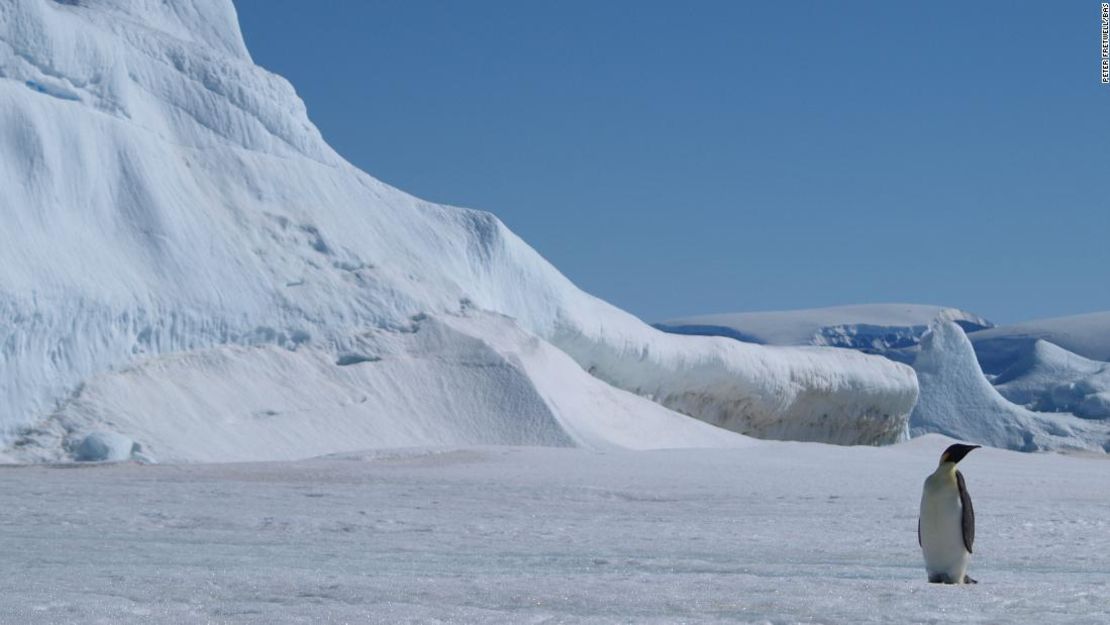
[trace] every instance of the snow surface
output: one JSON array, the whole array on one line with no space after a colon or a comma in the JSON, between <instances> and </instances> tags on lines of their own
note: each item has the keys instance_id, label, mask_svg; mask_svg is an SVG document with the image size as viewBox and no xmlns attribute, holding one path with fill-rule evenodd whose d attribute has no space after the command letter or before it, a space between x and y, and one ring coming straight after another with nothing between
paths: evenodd
<instances>
[{"instance_id":1,"label":"snow surface","mask_svg":"<svg viewBox=\"0 0 1110 625\"><path fill-rule=\"evenodd\" d=\"M1110 452L1110 421L1090 421L1065 413L1044 413L1034 412L1007 400L987 380L979 366L971 342L960 327L949 321L937 321L923 338L914 366L919 380L921 395L911 417L911 434L915 435L936 432L979 444L1024 451L1075 449Z\"/></svg>"},{"instance_id":2,"label":"snow surface","mask_svg":"<svg viewBox=\"0 0 1110 625\"><path fill-rule=\"evenodd\" d=\"M927 584L915 530L920 488L950 440L928 435L905 444L878 448L764 442L745 450L612 451L603 453L553 448L479 448L358 453L302 462L249 464L29 466L0 468L0 621L25 625L65 624L522 623L720 623L923 624L954 623L1103 625L1110 610L1110 521L1106 513L1110 460L1096 458L978 449L961 464L977 513L977 536L969 572L980 584L960 587Z\"/></svg>"},{"instance_id":3,"label":"snow surface","mask_svg":"<svg viewBox=\"0 0 1110 625\"><path fill-rule=\"evenodd\" d=\"M865 304L796 310L731 313L688 317L655 324L659 328L672 333L726 336L747 342L772 345L816 345L844 347L903 358L898 351L915 347L933 319L940 318L956 322L967 331L993 327L991 322L970 312L948 307L912 304Z\"/></svg>"},{"instance_id":4,"label":"snow surface","mask_svg":"<svg viewBox=\"0 0 1110 625\"><path fill-rule=\"evenodd\" d=\"M73 3L15 0L0 4L0 217L8 236L0 250L0 443L19 443L12 457L50 457L45 441L60 445L87 430L110 430L178 459L227 458L226 448L254 431L259 446L242 450L240 459L304 457L325 450L324 442L275 441L255 413L233 413L195 395L222 373L221 389L241 388L245 398L230 405L252 409L264 399L283 426L298 418L338 429L316 434L333 442L344 432L385 433L391 444L420 440L425 434L398 435L404 430L470 431L464 423L489 419L503 426L520 408L512 398L475 398L468 407L499 412L394 413L395 425L339 423L325 413L343 399L299 394L281 369L303 373L339 392L350 390L350 367L361 367L359 382L381 389L400 380L402 365L351 362L367 332L405 333L415 317L465 317L475 311L509 316L522 334L553 344L601 380L715 424L754 435L854 443L883 443L901 439L918 392L913 370L887 361L839 351L771 349L723 339L668 335L581 291L490 214L425 202L382 183L349 165L324 142L291 85L250 61L229 0L103 0ZM668 447L695 430L656 410L637 433L611 439L613 427L560 426L573 441ZM482 382L486 388L540 389L547 407L586 405L597 387L564 387L561 363L553 372L536 366L518 367L531 381L505 386L505 377ZM413 392L436 393L435 384L381 393L382 401L421 409L448 404L448 397L405 403ZM167 434L177 424L227 434L225 443L192 437L170 450ZM443 365L447 391L478 370L465 360ZM638 414L644 405L626 393L607 393L619 414ZM127 400L143 377L170 394L161 403L148 391L133 405ZM229 419L258 422L228 429ZM171 371L175 379L156 380L158 371ZM368 413L351 409L349 419L364 419ZM522 442L513 437L481 442Z\"/></svg>"},{"instance_id":5,"label":"snow surface","mask_svg":"<svg viewBox=\"0 0 1110 625\"><path fill-rule=\"evenodd\" d=\"M970 334L984 369L989 373L998 373L1027 353L1038 339L1050 342L1071 352L1093 360L1110 361L1110 311L1030 321L988 329Z\"/></svg>"}]
</instances>

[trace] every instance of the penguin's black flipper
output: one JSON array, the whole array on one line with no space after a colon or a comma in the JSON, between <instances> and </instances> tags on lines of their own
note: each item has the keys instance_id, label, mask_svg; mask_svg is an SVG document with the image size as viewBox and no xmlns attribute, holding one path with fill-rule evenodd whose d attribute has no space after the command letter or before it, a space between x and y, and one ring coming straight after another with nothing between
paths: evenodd
<instances>
[{"instance_id":1,"label":"penguin's black flipper","mask_svg":"<svg viewBox=\"0 0 1110 625\"><path fill-rule=\"evenodd\" d=\"M978 584L977 580L976 580L965 574L964 580L964 584Z\"/></svg>"},{"instance_id":2,"label":"penguin's black flipper","mask_svg":"<svg viewBox=\"0 0 1110 625\"><path fill-rule=\"evenodd\" d=\"M967 490L963 475L958 471L956 471L956 476L962 510L962 525L963 541L968 553L973 553L972 546L974 541L975 529L975 521L974 512L970 496Z\"/></svg>"}]
</instances>

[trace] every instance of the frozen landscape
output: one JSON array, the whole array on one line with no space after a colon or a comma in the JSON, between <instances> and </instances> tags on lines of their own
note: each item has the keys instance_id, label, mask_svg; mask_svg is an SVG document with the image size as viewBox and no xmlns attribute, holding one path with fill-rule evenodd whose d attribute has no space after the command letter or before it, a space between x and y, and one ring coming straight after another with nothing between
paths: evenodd
<instances>
[{"instance_id":1,"label":"frozen landscape","mask_svg":"<svg viewBox=\"0 0 1110 625\"><path fill-rule=\"evenodd\" d=\"M725 336L738 341L778 345L825 345L877 354L914 366L920 393L908 426L910 436L939 433L992 446L1023 451L1054 450L1110 451L1110 363L1066 350L1062 344L1096 356L1110 331L1110 316L1100 313L996 327L990 321L967 311L936 306L904 304L873 304L827 308L698 316L654 324L675 334Z\"/></svg>"},{"instance_id":2,"label":"frozen landscape","mask_svg":"<svg viewBox=\"0 0 1110 625\"><path fill-rule=\"evenodd\" d=\"M969 572L981 583L964 587L927 584L915 531L921 484L950 440L933 435L882 448L763 442L742 450L615 451L600 453L574 449L493 447L375 452L288 463L62 467L27 465L0 469L1 621L16 623L659 623L983 623L1104 624L1110 609L1110 521L1105 513L1110 467L1108 459L980 449L960 463L976 505L978 532Z\"/></svg>"},{"instance_id":3,"label":"frozen landscape","mask_svg":"<svg viewBox=\"0 0 1110 625\"><path fill-rule=\"evenodd\" d=\"M1110 315L1103 313L1004 326L957 308L896 303L694 317L652 326L577 287L490 213L421 201L353 167L325 142L290 83L253 63L230 0L14 0L0 4L0 337L0 623L1077 623L1104 624L1110 609L1110 459ZM927 585L914 531L921 484L950 438L988 445L962 464L980 516L970 588Z\"/></svg>"}]
</instances>

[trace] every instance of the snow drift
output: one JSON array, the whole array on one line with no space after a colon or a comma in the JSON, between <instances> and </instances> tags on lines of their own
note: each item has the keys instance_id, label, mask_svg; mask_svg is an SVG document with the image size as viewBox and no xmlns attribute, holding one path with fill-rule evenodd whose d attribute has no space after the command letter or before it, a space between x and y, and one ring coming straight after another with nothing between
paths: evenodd
<instances>
[{"instance_id":1,"label":"snow drift","mask_svg":"<svg viewBox=\"0 0 1110 625\"><path fill-rule=\"evenodd\" d=\"M503 396L505 379L484 379L470 363L428 356L443 367L444 385L357 359L366 332L405 334L415 317L466 318L494 313L510 317L514 335L553 343L599 379L718 425L757 435L850 443L884 443L900 439L918 392L913 370L881 359L832 350L771 349L720 339L666 335L610 305L582 292L489 213L426 203L374 179L347 163L324 142L289 83L253 64L242 41L232 4L225 0L90 0L79 2L17 0L0 4L0 214L7 235L0 251L0 428L14 455L49 456L48 443L71 449L69 438L105 428L176 459L293 457L318 454L343 441L344 447L410 444L424 435L399 436L406 427L449 441L573 444L608 443L666 447L696 431L626 393L602 391L558 367L516 366L514 389L534 387L526 409ZM297 374L352 396L360 385L376 390L383 406L373 417L359 409L325 417L336 405L293 384ZM642 431L627 439L585 418L555 422L555 404L599 416L607 410L642 420ZM490 396L446 410L467 377ZM492 341L506 329L478 325L448 341ZM175 440L174 424L214 432L212 440ZM268 425L253 412L263 399L281 417ZM610 399L588 410L589 399L600 392ZM416 392L439 397L407 401Z\"/></svg>"},{"instance_id":2,"label":"snow drift","mask_svg":"<svg viewBox=\"0 0 1110 625\"><path fill-rule=\"evenodd\" d=\"M1110 452L1110 422L1088 421L1067 413L1037 413L1007 401L987 380L979 366L971 343L963 331L954 323L942 320L933 324L921 341L921 347L914 364L920 384L920 398L911 416L911 434L916 435L936 432L958 439L992 446L1024 451L1059 449L1080 449Z\"/></svg>"}]
</instances>

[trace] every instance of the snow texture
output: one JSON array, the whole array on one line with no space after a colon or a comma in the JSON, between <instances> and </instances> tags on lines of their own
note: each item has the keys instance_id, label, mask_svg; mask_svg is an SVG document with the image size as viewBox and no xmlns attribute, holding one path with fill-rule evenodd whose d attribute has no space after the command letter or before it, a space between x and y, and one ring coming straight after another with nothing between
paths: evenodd
<instances>
[{"instance_id":1,"label":"snow texture","mask_svg":"<svg viewBox=\"0 0 1110 625\"><path fill-rule=\"evenodd\" d=\"M759 436L876 444L900 439L918 392L913 370L882 359L834 350L771 349L718 338L670 336L581 291L489 213L428 203L382 183L349 165L324 142L290 84L253 64L246 50L230 0L92 0L76 2L14 0L0 4L0 217L8 235L0 249L0 442L12 444L11 457L51 457L47 441L62 446L84 431L114 431L174 459L297 457L320 453L347 431L365 435L341 445L410 444L438 427L437 442L477 442L469 425L491 418L498 425L479 442L522 442L532 436L559 444L665 446L700 436L667 413L647 410L627 393L604 392L622 415L652 412L637 430L568 419L556 426L543 412L580 410L599 387L562 387L568 372L517 362L490 367L494 379L475 384L510 397L467 398L466 410L448 411L449 397L411 399L412 393L452 392L483 369L464 357L442 359L444 387L403 388L403 360L420 358L420 341L394 340L399 350L388 356L361 352L366 334L404 334L418 317L442 320L495 314L511 317L517 350L534 339L556 346L601 380L715 424ZM371 413L351 408L343 425L321 413L343 403L356 377L385 404L414 410L390 414L392 425L354 423ZM223 400L238 386L244 395L226 410L202 396L220 375ZM302 438L278 441L254 410L276 412L274 429L291 428ZM327 399L290 381L294 370L336 391ZM171 444L168 435L176 423L212 434ZM463 344L498 341L477 327L461 331ZM522 411L547 423L508 425ZM168 393L160 403L153 391L139 391L141 379ZM257 445L231 449L254 435Z\"/></svg>"},{"instance_id":2,"label":"snow texture","mask_svg":"<svg viewBox=\"0 0 1110 625\"><path fill-rule=\"evenodd\" d=\"M726 336L746 342L771 345L810 345L842 347L886 355L901 361L912 361L912 353L906 354L915 347L931 322L937 318L954 321L967 331L993 327L991 322L970 312L938 306L910 304L864 304L812 309L717 314L682 318L654 325L671 333Z\"/></svg>"},{"instance_id":3,"label":"snow texture","mask_svg":"<svg viewBox=\"0 0 1110 625\"><path fill-rule=\"evenodd\" d=\"M1110 521L1107 517L1110 465L1107 459L978 449L960 464L977 511L976 541L969 572L980 584L962 587L928 584L915 532L921 486L950 440L930 435L901 445L878 448L763 442L744 450L690 450L598 453L566 448L488 448L376 451L291 463L0 467L0 621L22 625L145 624L489 623L640 624L710 623L859 625L960 623L1104 625L1110 610Z\"/></svg>"},{"instance_id":4,"label":"snow texture","mask_svg":"<svg viewBox=\"0 0 1110 625\"><path fill-rule=\"evenodd\" d=\"M988 381L979 366L971 342L960 327L951 322L941 320L933 324L922 340L921 347L914 364L921 390L920 398L911 416L911 434L915 435L936 432L974 443L1022 451L1079 449L1093 451L1110 451L1110 422L1090 421L1065 413L1037 413L1008 401Z\"/></svg>"}]
</instances>

